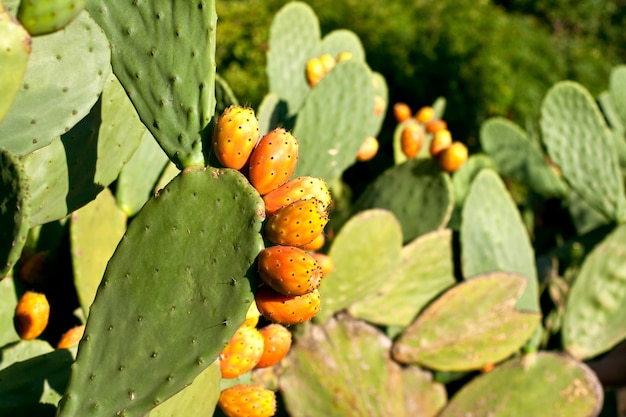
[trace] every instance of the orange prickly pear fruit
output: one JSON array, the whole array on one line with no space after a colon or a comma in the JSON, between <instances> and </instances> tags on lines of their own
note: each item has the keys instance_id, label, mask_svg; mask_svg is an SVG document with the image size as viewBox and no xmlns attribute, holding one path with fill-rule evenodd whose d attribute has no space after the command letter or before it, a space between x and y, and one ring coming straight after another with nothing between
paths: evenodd
<instances>
[{"instance_id":1,"label":"orange prickly pear fruit","mask_svg":"<svg viewBox=\"0 0 626 417\"><path fill-rule=\"evenodd\" d=\"M39 336L46 328L49 320L50 308L47 298L44 294L31 291L27 291L21 296L15 309L13 321L14 321L14 326L20 338L24 340L32 340Z\"/></svg>"},{"instance_id":2,"label":"orange prickly pear fruit","mask_svg":"<svg viewBox=\"0 0 626 417\"><path fill-rule=\"evenodd\" d=\"M307 61L306 68L306 74L307 82L310 87L314 87L324 76L326 73L323 63L318 56Z\"/></svg>"},{"instance_id":3,"label":"orange prickly pear fruit","mask_svg":"<svg viewBox=\"0 0 626 417\"><path fill-rule=\"evenodd\" d=\"M228 417L269 417L274 416L276 409L276 400L274 392L259 385L236 385L225 389L220 394L218 404L223 413Z\"/></svg>"},{"instance_id":4,"label":"orange prickly pear fruit","mask_svg":"<svg viewBox=\"0 0 626 417\"><path fill-rule=\"evenodd\" d=\"M327 53L322 55L319 58L321 63L322 63L325 73L326 74L332 70L336 64L336 62L335 58L331 55Z\"/></svg>"},{"instance_id":5,"label":"orange prickly pear fruit","mask_svg":"<svg viewBox=\"0 0 626 417\"><path fill-rule=\"evenodd\" d=\"M326 239L324 232L322 232L311 242L305 245L302 245L301 248L308 251L318 251L324 246Z\"/></svg>"},{"instance_id":6,"label":"orange prickly pear fruit","mask_svg":"<svg viewBox=\"0 0 626 417\"><path fill-rule=\"evenodd\" d=\"M217 120L214 131L213 142L213 149L217 158L223 166L239 170L244 167L259 138L259 124L252 108L232 105L226 108Z\"/></svg>"},{"instance_id":7,"label":"orange prickly pear fruit","mask_svg":"<svg viewBox=\"0 0 626 417\"><path fill-rule=\"evenodd\" d=\"M336 61L337 63L351 59L352 59L353 56L352 53L345 51L343 52L342 52L337 56Z\"/></svg>"},{"instance_id":8,"label":"orange prickly pear fruit","mask_svg":"<svg viewBox=\"0 0 626 417\"><path fill-rule=\"evenodd\" d=\"M289 295L302 295L311 292L320 285L322 277L322 270L312 256L304 250L290 246L279 246L267 247L258 254L258 268L259 274L262 280L276 291L282 294Z\"/></svg>"},{"instance_id":9,"label":"orange prickly pear fruit","mask_svg":"<svg viewBox=\"0 0 626 417\"><path fill-rule=\"evenodd\" d=\"M263 198L265 205L265 211L267 216L271 216L279 209L296 201L315 198L323 205L327 208L331 203L331 196L327 186L324 180L319 178L304 176L306 177L298 177L290 180L281 186L266 194Z\"/></svg>"},{"instance_id":10,"label":"orange prickly pear fruit","mask_svg":"<svg viewBox=\"0 0 626 417\"><path fill-rule=\"evenodd\" d=\"M276 323L272 323L260 329L259 331L263 337L264 341L264 347L263 354L256 366L256 368L264 368L273 366L277 364L286 356L290 349L292 342L292 334L287 328L280 324Z\"/></svg>"},{"instance_id":11,"label":"orange prickly pear fruit","mask_svg":"<svg viewBox=\"0 0 626 417\"><path fill-rule=\"evenodd\" d=\"M433 120L435 116L435 113L433 108L429 106L425 106L421 108L420 108L416 114L414 119L423 124L427 124Z\"/></svg>"},{"instance_id":12,"label":"orange prickly pear fruit","mask_svg":"<svg viewBox=\"0 0 626 417\"><path fill-rule=\"evenodd\" d=\"M328 221L327 208L320 201L315 198L299 200L292 203L277 210L268 220L264 228L265 236L271 241L279 245L300 247L313 241L323 230Z\"/></svg>"},{"instance_id":13,"label":"orange prickly pear fruit","mask_svg":"<svg viewBox=\"0 0 626 417\"><path fill-rule=\"evenodd\" d=\"M432 120L426 124L426 131L430 133L434 134L441 130L446 129L447 129L447 123L443 120L438 119L436 120Z\"/></svg>"},{"instance_id":14,"label":"orange prickly pear fruit","mask_svg":"<svg viewBox=\"0 0 626 417\"><path fill-rule=\"evenodd\" d=\"M455 171L461 167L466 161L468 157L468 152L467 148L463 143L459 142L453 142L451 146L447 149L442 152L439 156L439 164L442 169L447 172L451 173Z\"/></svg>"},{"instance_id":15,"label":"orange prickly pear fruit","mask_svg":"<svg viewBox=\"0 0 626 417\"><path fill-rule=\"evenodd\" d=\"M369 161L375 157L377 153L379 148L379 144L378 140L374 137L370 136L371 137L367 137L360 147L357 154L357 160L361 162Z\"/></svg>"},{"instance_id":16,"label":"orange prickly pear fruit","mask_svg":"<svg viewBox=\"0 0 626 417\"><path fill-rule=\"evenodd\" d=\"M273 322L285 325L291 325L301 323L309 320L315 316L319 311L320 305L320 295L318 289L303 295L297 296L280 294L267 285L262 285L255 295L255 299L260 312L267 319Z\"/></svg>"},{"instance_id":17,"label":"orange prickly pear fruit","mask_svg":"<svg viewBox=\"0 0 626 417\"><path fill-rule=\"evenodd\" d=\"M437 158L443 151L451 146L452 142L452 138L450 132L446 129L442 129L436 133L432 140L430 144L430 153L433 158Z\"/></svg>"},{"instance_id":18,"label":"orange prickly pear fruit","mask_svg":"<svg viewBox=\"0 0 626 417\"><path fill-rule=\"evenodd\" d=\"M256 328L247 326L240 326L233 335L228 343L219 356L222 377L228 379L235 378L253 369L260 359L263 352L263 338Z\"/></svg>"},{"instance_id":19,"label":"orange prickly pear fruit","mask_svg":"<svg viewBox=\"0 0 626 417\"><path fill-rule=\"evenodd\" d=\"M406 125L403 129L401 133L401 147L402 151L407 158L411 159L415 157L421 149L423 141L424 133L422 126L415 123L411 123Z\"/></svg>"},{"instance_id":20,"label":"orange prickly pear fruit","mask_svg":"<svg viewBox=\"0 0 626 417\"><path fill-rule=\"evenodd\" d=\"M322 271L322 277L326 276L334 270L334 263L331 257L321 253L315 252L310 255L316 260Z\"/></svg>"},{"instance_id":21,"label":"orange prickly pear fruit","mask_svg":"<svg viewBox=\"0 0 626 417\"><path fill-rule=\"evenodd\" d=\"M394 103L393 109L393 113L395 118L398 123L401 123L411 118L412 114L412 110L407 104L402 102Z\"/></svg>"},{"instance_id":22,"label":"orange prickly pear fruit","mask_svg":"<svg viewBox=\"0 0 626 417\"><path fill-rule=\"evenodd\" d=\"M83 335L85 327L84 323L83 325L78 325L71 328L64 333L61 338L57 344L57 349L65 349L77 346Z\"/></svg>"},{"instance_id":23,"label":"orange prickly pear fruit","mask_svg":"<svg viewBox=\"0 0 626 417\"><path fill-rule=\"evenodd\" d=\"M277 128L262 137L254 149L250 157L249 177L250 181L260 194L264 195L284 184L294 172L298 158L298 142L293 135L282 128Z\"/></svg>"},{"instance_id":24,"label":"orange prickly pear fruit","mask_svg":"<svg viewBox=\"0 0 626 417\"><path fill-rule=\"evenodd\" d=\"M255 302L253 301L250 306L246 314L246 315L245 319L241 326L256 327L257 325L259 320L260 314L257 307Z\"/></svg>"},{"instance_id":25,"label":"orange prickly pear fruit","mask_svg":"<svg viewBox=\"0 0 626 417\"><path fill-rule=\"evenodd\" d=\"M383 97L377 95L373 98L375 98L374 103L374 115L376 116L380 116L383 112L385 109L386 103Z\"/></svg>"}]
</instances>

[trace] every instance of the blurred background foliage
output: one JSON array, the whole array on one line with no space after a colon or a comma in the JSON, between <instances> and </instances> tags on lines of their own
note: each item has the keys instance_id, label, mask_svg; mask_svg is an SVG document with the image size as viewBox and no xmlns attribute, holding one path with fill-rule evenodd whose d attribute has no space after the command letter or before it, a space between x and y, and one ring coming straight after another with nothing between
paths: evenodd
<instances>
[{"instance_id":1,"label":"blurred background foliage","mask_svg":"<svg viewBox=\"0 0 626 417\"><path fill-rule=\"evenodd\" d=\"M569 79L580 82L596 95L605 89L611 67L624 61L626 35L622 29L626 16L626 0L511 0L507 1L473 0L384 0L307 0L320 19L323 35L337 28L347 28L358 34L364 45L370 66L385 76L390 86L390 102L405 101L415 110L443 95L448 101L445 117L454 137L471 145L475 144L478 125L487 117L497 115L508 117L526 127L529 120L535 120L540 101L549 87L558 80ZM243 104L258 106L267 89L265 61L269 25L274 14L287 0L228 0L217 2L219 20L217 57L218 71L230 84L236 95ZM389 117L380 139L383 143L390 138L394 122Z\"/></svg>"}]
</instances>

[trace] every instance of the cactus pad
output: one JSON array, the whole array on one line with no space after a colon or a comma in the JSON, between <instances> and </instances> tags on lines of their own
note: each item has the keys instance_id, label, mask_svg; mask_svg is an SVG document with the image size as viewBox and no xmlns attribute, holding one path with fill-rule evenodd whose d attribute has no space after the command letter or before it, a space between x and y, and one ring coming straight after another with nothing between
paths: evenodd
<instances>
[{"instance_id":1,"label":"cactus pad","mask_svg":"<svg viewBox=\"0 0 626 417\"><path fill-rule=\"evenodd\" d=\"M320 177L329 182L339 177L345 169L354 163L360 146L366 137L370 135L371 123L367 121L374 118L374 96L371 70L364 63L352 60L339 63L311 90L298 114L292 134L300 141L299 151L301 156L294 175Z\"/></svg>"},{"instance_id":2,"label":"cactus pad","mask_svg":"<svg viewBox=\"0 0 626 417\"><path fill-rule=\"evenodd\" d=\"M335 238L328 254L333 259L336 269L324 278L320 287L322 305L315 320L324 321L335 313L349 306L355 302L378 292L386 285L388 275L398 263L400 258L402 237L400 227L393 214L385 210L369 210L352 217L341 229Z\"/></svg>"},{"instance_id":3,"label":"cactus pad","mask_svg":"<svg viewBox=\"0 0 626 417\"><path fill-rule=\"evenodd\" d=\"M71 214L70 232L70 241L72 262L75 285L81 307L85 318L89 313L89 308L92 303L108 262L115 250L126 229L126 216L117 206L115 200L109 189L105 188L93 201Z\"/></svg>"},{"instance_id":4,"label":"cactus pad","mask_svg":"<svg viewBox=\"0 0 626 417\"><path fill-rule=\"evenodd\" d=\"M107 416L116 414L142 415L186 386L215 360L236 329L243 321L252 299L253 262L263 245L259 232L264 215L262 199L239 172L227 169L195 168L185 170L173 180L154 198L150 200L133 220L109 263L93 303L67 390L59 406L59 417L80 415Z\"/></svg>"},{"instance_id":5,"label":"cactus pad","mask_svg":"<svg viewBox=\"0 0 626 417\"><path fill-rule=\"evenodd\" d=\"M609 96L616 112L619 116L622 125L626 125L626 65L619 65L612 70L611 72L609 84Z\"/></svg>"},{"instance_id":6,"label":"cactus pad","mask_svg":"<svg viewBox=\"0 0 626 417\"><path fill-rule=\"evenodd\" d=\"M395 267L388 272L385 287L375 293L371 293L348 308L353 316L374 323L389 326L406 326L410 324L421 309L443 291L455 283L452 261L451 232L448 228L427 234L420 237L402 248L400 260ZM359 262L363 257L357 257L354 262Z\"/></svg>"},{"instance_id":7,"label":"cactus pad","mask_svg":"<svg viewBox=\"0 0 626 417\"><path fill-rule=\"evenodd\" d=\"M274 93L286 104L288 116L292 116L298 112L310 90L305 77L305 68L307 60L315 54L321 37L318 19L311 7L302 2L290 2L278 11L275 15L269 30L269 50L267 54L267 70L270 93Z\"/></svg>"},{"instance_id":8,"label":"cactus pad","mask_svg":"<svg viewBox=\"0 0 626 417\"><path fill-rule=\"evenodd\" d=\"M216 22L215 1L159 3L148 1L125 1L109 2L102 0L88 1L87 9L104 30L111 43L113 70L130 97L141 119L168 155L180 168L192 165L203 165L205 161L200 133L208 124L215 110L215 28Z\"/></svg>"},{"instance_id":9,"label":"cactus pad","mask_svg":"<svg viewBox=\"0 0 626 417\"><path fill-rule=\"evenodd\" d=\"M17 297L16 278L8 276L1 280L0 281L0 303L3 307L0 311L0 346L4 346L12 342L21 340L15 330L13 319L14 312L18 301Z\"/></svg>"},{"instance_id":10,"label":"cactus pad","mask_svg":"<svg viewBox=\"0 0 626 417\"><path fill-rule=\"evenodd\" d=\"M530 139L524 130L509 120L502 118L492 118L482 124L480 130L480 141L483 149L495 162L501 175L528 186L537 193L547 197L562 197L566 191L566 187L550 166L542 152Z\"/></svg>"},{"instance_id":11,"label":"cactus pad","mask_svg":"<svg viewBox=\"0 0 626 417\"><path fill-rule=\"evenodd\" d=\"M626 337L626 305L623 301L626 294L626 269L621 259L626 247L626 226L622 225L617 228L598 245L593 250L586 258L572 286L567 299L562 331L562 338L565 349L574 357L580 359L588 359L607 351Z\"/></svg>"},{"instance_id":12,"label":"cactus pad","mask_svg":"<svg viewBox=\"0 0 626 417\"><path fill-rule=\"evenodd\" d=\"M0 125L0 145L20 155L24 155L49 144L57 137L70 129L87 114L98 98L110 71L110 51L108 42L103 32L86 12L82 12L74 21L63 30L50 35L34 38L32 42L32 53L20 88L11 107Z\"/></svg>"},{"instance_id":13,"label":"cactus pad","mask_svg":"<svg viewBox=\"0 0 626 417\"><path fill-rule=\"evenodd\" d=\"M403 368L390 359L391 341L376 328L361 321L351 319L347 314L341 314L323 326L310 325L298 339L286 359L285 373L280 377L280 386L289 416L297 417L314 416L343 417L363 416L374 417L434 417L446 403L446 394L443 385L433 382L430 374L414 366Z\"/></svg>"},{"instance_id":14,"label":"cactus pad","mask_svg":"<svg viewBox=\"0 0 626 417\"><path fill-rule=\"evenodd\" d=\"M337 29L339 30L334 30L325 35L318 46L318 48L314 55L309 58L327 53L336 58L341 52L348 52L352 55L351 59L363 62L365 62L365 52L362 44L358 36L352 31L344 29Z\"/></svg>"},{"instance_id":15,"label":"cactus pad","mask_svg":"<svg viewBox=\"0 0 626 417\"><path fill-rule=\"evenodd\" d=\"M539 314L515 310L515 304L526 285L526 279L517 275L504 273L493 273L468 280L448 290L425 309L411 325L406 328L396 341L393 348L394 358L402 363L417 364L433 369L447 371L465 371L479 368L503 360L523 346L533 333L541 318Z\"/></svg>"},{"instance_id":16,"label":"cactus pad","mask_svg":"<svg viewBox=\"0 0 626 417\"><path fill-rule=\"evenodd\" d=\"M437 162L429 159L413 159L403 164L392 167L387 170L368 186L355 205L354 212L374 208L387 209L394 213L401 225L404 242L408 242L423 234L445 227L450 217L453 204L453 198L450 177L439 169Z\"/></svg>"},{"instance_id":17,"label":"cactus pad","mask_svg":"<svg viewBox=\"0 0 626 417\"><path fill-rule=\"evenodd\" d=\"M16 156L5 149L0 148L0 280L10 271L21 255L21 251L24 246L30 226L30 216L31 208L30 203L29 182L22 161Z\"/></svg>"},{"instance_id":18,"label":"cactus pad","mask_svg":"<svg viewBox=\"0 0 626 417\"><path fill-rule=\"evenodd\" d=\"M483 168L475 178L471 186L462 211L461 238L461 259L463 274L465 278L484 273L502 271L520 274L528 280L523 294L518 301L517 308L532 311L539 311L539 303L538 282L533 249L526 229L522 221L521 216L500 178L494 171Z\"/></svg>"},{"instance_id":19,"label":"cactus pad","mask_svg":"<svg viewBox=\"0 0 626 417\"><path fill-rule=\"evenodd\" d=\"M614 148L612 135L596 103L587 90L573 82L565 81L557 84L549 90L542 104L540 124L544 143L551 158L560 169L563 177L571 187L575 191L592 206L610 219L617 221L626 220L626 200L617 158Z\"/></svg>"},{"instance_id":20,"label":"cactus pad","mask_svg":"<svg viewBox=\"0 0 626 417\"><path fill-rule=\"evenodd\" d=\"M31 39L28 33L4 8L0 3L0 62L2 62L0 69L0 90L2 94L0 98L0 122L2 121L12 103L19 89L26 70L31 51Z\"/></svg>"},{"instance_id":21,"label":"cactus pad","mask_svg":"<svg viewBox=\"0 0 626 417\"><path fill-rule=\"evenodd\" d=\"M495 417L522 416L545 417L559 416L578 417L597 417L602 407L603 401L602 386L593 372L587 366L564 355L548 352L541 352L512 359L498 366L494 370L477 377L464 386L452 399L439 417L465 417L469 415L475 415Z\"/></svg>"},{"instance_id":22,"label":"cactus pad","mask_svg":"<svg viewBox=\"0 0 626 417\"><path fill-rule=\"evenodd\" d=\"M47 34L62 29L74 19L84 9L87 0L23 0L20 4L17 15L17 17L22 23L25 28L34 36Z\"/></svg>"}]
</instances>

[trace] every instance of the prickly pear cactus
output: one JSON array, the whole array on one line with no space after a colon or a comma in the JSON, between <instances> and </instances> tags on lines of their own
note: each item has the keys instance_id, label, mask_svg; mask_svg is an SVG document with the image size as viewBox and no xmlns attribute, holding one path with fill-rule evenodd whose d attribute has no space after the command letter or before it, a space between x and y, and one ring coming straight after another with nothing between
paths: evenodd
<instances>
[{"instance_id":1,"label":"prickly pear cactus","mask_svg":"<svg viewBox=\"0 0 626 417\"><path fill-rule=\"evenodd\" d=\"M550 165L541 151L522 129L511 121L501 118L492 118L483 123L480 130L480 141L483 149L495 162L501 175L528 186L536 192L546 197L563 197L566 191L566 187Z\"/></svg>"},{"instance_id":2,"label":"prickly pear cactus","mask_svg":"<svg viewBox=\"0 0 626 417\"><path fill-rule=\"evenodd\" d=\"M15 155L5 149L0 148L0 279L5 277L20 257L25 243L30 225L30 203L29 182L21 160Z\"/></svg>"},{"instance_id":3,"label":"prickly pear cactus","mask_svg":"<svg viewBox=\"0 0 626 417\"><path fill-rule=\"evenodd\" d=\"M46 146L81 120L90 110L98 98L110 71L110 51L107 39L102 31L86 12L82 12L75 20L64 29L48 36L36 37L32 39L32 51L21 86L10 108L0 126L0 145L19 155L23 155Z\"/></svg>"},{"instance_id":4,"label":"prickly pear cactus","mask_svg":"<svg viewBox=\"0 0 626 417\"><path fill-rule=\"evenodd\" d=\"M617 158L614 148L612 135L599 109L594 100L584 87L572 82L560 82L549 90L542 104L540 124L543 139L549 155L561 172L566 182L589 204L608 218L618 222L626 219L626 200Z\"/></svg>"},{"instance_id":5,"label":"prickly pear cactus","mask_svg":"<svg viewBox=\"0 0 626 417\"><path fill-rule=\"evenodd\" d=\"M3 65L0 69L0 91L4 92L0 98L0 122L2 121L13 102L21 84L24 75L26 70L31 51L31 38L27 31L16 21L12 17L6 9L0 3L0 61Z\"/></svg>"},{"instance_id":6,"label":"prickly pear cactus","mask_svg":"<svg viewBox=\"0 0 626 417\"><path fill-rule=\"evenodd\" d=\"M296 417L314 415L334 417L357 416L403 416L434 417L446 403L446 394L442 385L433 382L431 374L414 366L404 368L390 359L391 341L375 327L341 314L322 326L312 325L307 327L286 359L287 366L280 380L280 385L289 415Z\"/></svg>"},{"instance_id":7,"label":"prickly pear cactus","mask_svg":"<svg viewBox=\"0 0 626 417\"><path fill-rule=\"evenodd\" d=\"M251 267L257 254L263 246L259 233L263 216L262 200L241 174L235 171L209 168L186 169L143 208L133 221L109 263L91 308L87 325L72 372L67 390L59 406L58 416L123 414L142 415L191 383L196 376L214 361L235 330L243 321L248 307L253 300ZM129 334L134 340L129 344Z\"/></svg>"},{"instance_id":8,"label":"prickly pear cactus","mask_svg":"<svg viewBox=\"0 0 626 417\"><path fill-rule=\"evenodd\" d=\"M396 216L402 227L403 242L408 242L423 234L445 227L451 215L453 204L453 193L449 175L441 171L436 161L429 159L413 159L402 164L391 167L370 184L355 204L354 212L375 208L390 210Z\"/></svg>"},{"instance_id":9,"label":"prickly pear cactus","mask_svg":"<svg viewBox=\"0 0 626 417\"><path fill-rule=\"evenodd\" d=\"M464 386L450 401L439 417L461 417L470 414L500 417L518 415L545 417L557 415L580 417L597 416L601 410L603 399L602 387L595 374L585 365L566 356L551 352L541 352L511 359L489 372L477 377ZM550 384L544 383L549 378Z\"/></svg>"},{"instance_id":10,"label":"prickly pear cactus","mask_svg":"<svg viewBox=\"0 0 626 417\"><path fill-rule=\"evenodd\" d=\"M17 17L25 28L33 35L44 35L62 29L74 19L84 8L87 0L22 0L18 10Z\"/></svg>"},{"instance_id":11,"label":"prickly pear cactus","mask_svg":"<svg viewBox=\"0 0 626 417\"><path fill-rule=\"evenodd\" d=\"M205 164L202 131L208 124L215 110L215 29L216 21L215 2L210 0L197 3L178 2L165 5L152 2L110 2L96 0L88 2L87 9L105 32L111 44L113 70L127 92L141 119L172 161L182 168L188 166Z\"/></svg>"},{"instance_id":12,"label":"prickly pear cactus","mask_svg":"<svg viewBox=\"0 0 626 417\"><path fill-rule=\"evenodd\" d=\"M529 237L518 210L497 174L493 170L482 169L472 183L463 208L461 230L461 257L463 276L467 279L473 276L489 272L502 271L520 274L528 281L523 293L516 304L518 308L535 312L539 312L539 302L538 283L533 250Z\"/></svg>"},{"instance_id":13,"label":"prickly pear cactus","mask_svg":"<svg viewBox=\"0 0 626 417\"><path fill-rule=\"evenodd\" d=\"M432 369L447 371L464 371L481 368L486 365L499 362L518 350L532 335L541 318L538 313L516 310L515 305L526 285L527 278L505 273L493 273L472 278L450 289L426 308L411 325L407 327L395 342L393 348L393 357L402 363L417 364Z\"/></svg>"},{"instance_id":14,"label":"prickly pear cactus","mask_svg":"<svg viewBox=\"0 0 626 417\"><path fill-rule=\"evenodd\" d=\"M626 290L626 271L620 259L622 254L626 247L626 226L622 225L617 228L598 245L593 250L585 259L568 295L563 324L562 337L564 347L572 356L578 359L589 359L607 351L626 338L626 307L622 301Z\"/></svg>"}]
</instances>

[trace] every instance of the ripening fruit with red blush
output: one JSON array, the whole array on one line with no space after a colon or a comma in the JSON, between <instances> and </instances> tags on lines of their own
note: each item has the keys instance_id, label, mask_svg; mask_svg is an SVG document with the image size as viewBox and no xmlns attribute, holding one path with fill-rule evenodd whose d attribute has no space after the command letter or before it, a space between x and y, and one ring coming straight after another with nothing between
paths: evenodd
<instances>
[{"instance_id":1,"label":"ripening fruit with red blush","mask_svg":"<svg viewBox=\"0 0 626 417\"><path fill-rule=\"evenodd\" d=\"M214 131L213 142L213 150L217 158L224 167L240 170L244 167L259 138L259 124L252 108L232 105L226 108L217 120Z\"/></svg>"},{"instance_id":2,"label":"ripening fruit with red blush","mask_svg":"<svg viewBox=\"0 0 626 417\"><path fill-rule=\"evenodd\" d=\"M371 136L366 138L364 142L361 145L357 153L356 159L361 162L369 161L375 157L379 149L379 144L378 140L374 137Z\"/></svg>"},{"instance_id":3,"label":"ripening fruit with red blush","mask_svg":"<svg viewBox=\"0 0 626 417\"><path fill-rule=\"evenodd\" d=\"M42 293L31 291L26 291L20 298L15 308L13 320L15 329L22 340L31 340L37 338L45 329L48 323L50 312L50 306L46 296Z\"/></svg>"},{"instance_id":4,"label":"ripening fruit with red blush","mask_svg":"<svg viewBox=\"0 0 626 417\"><path fill-rule=\"evenodd\" d=\"M301 248L307 251L317 251L321 249L324 245L326 240L325 234L326 233L322 232L311 242L307 244L301 246Z\"/></svg>"},{"instance_id":5,"label":"ripening fruit with red blush","mask_svg":"<svg viewBox=\"0 0 626 417\"><path fill-rule=\"evenodd\" d=\"M260 312L267 320L285 325L291 325L301 323L310 320L319 312L320 306L320 295L317 289L309 293L298 296L292 296L281 294L275 291L267 285L263 285L258 288L255 299Z\"/></svg>"},{"instance_id":6,"label":"ripening fruit with red blush","mask_svg":"<svg viewBox=\"0 0 626 417\"><path fill-rule=\"evenodd\" d=\"M254 149L250 157L249 174L249 179L252 185L256 188L260 195L264 195L284 184L294 172L298 158L298 141L293 135L282 128L277 128L263 136Z\"/></svg>"},{"instance_id":7,"label":"ripening fruit with red blush","mask_svg":"<svg viewBox=\"0 0 626 417\"><path fill-rule=\"evenodd\" d=\"M279 209L267 220L264 230L266 238L278 245L291 246L299 247L308 244L314 240L323 230L328 221L327 207L314 197L313 199L299 200L292 203Z\"/></svg>"},{"instance_id":8,"label":"ripening fruit with red blush","mask_svg":"<svg viewBox=\"0 0 626 417\"><path fill-rule=\"evenodd\" d=\"M258 258L258 271L261 278L265 283L281 294L290 295L302 295L310 292L319 287L322 277L322 270L315 259L310 254L303 250L295 247L278 245L266 248L259 253Z\"/></svg>"},{"instance_id":9,"label":"ripening fruit with red blush","mask_svg":"<svg viewBox=\"0 0 626 417\"><path fill-rule=\"evenodd\" d=\"M451 146L447 149L442 152L439 156L439 164L442 169L447 172L452 173L459 169L468 159L468 152L467 148L463 143L459 142L453 142Z\"/></svg>"},{"instance_id":10,"label":"ripening fruit with red blush","mask_svg":"<svg viewBox=\"0 0 626 417\"><path fill-rule=\"evenodd\" d=\"M331 203L331 196L325 181L320 178L305 176L295 178L288 181L284 184L263 196L265 207L266 216L271 216L279 209L292 203L299 200L304 200L312 198L316 198L322 205L328 208Z\"/></svg>"},{"instance_id":11,"label":"ripening fruit with red blush","mask_svg":"<svg viewBox=\"0 0 626 417\"><path fill-rule=\"evenodd\" d=\"M280 324L276 323L272 323L258 330L264 338L264 347L263 354L256 366L256 368L264 368L273 366L279 363L289 352L292 342L292 334L287 328Z\"/></svg>"},{"instance_id":12,"label":"ripening fruit with red blush","mask_svg":"<svg viewBox=\"0 0 626 417\"><path fill-rule=\"evenodd\" d=\"M225 389L221 392L218 400L218 404L223 413L228 417L272 417L276 412L276 398L274 392L258 385L236 385Z\"/></svg>"},{"instance_id":13,"label":"ripening fruit with red blush","mask_svg":"<svg viewBox=\"0 0 626 417\"><path fill-rule=\"evenodd\" d=\"M414 123L408 123L403 129L401 133L401 149L405 156L410 159L415 158L421 149L423 143L424 133L422 126L418 124Z\"/></svg>"},{"instance_id":14,"label":"ripening fruit with red blush","mask_svg":"<svg viewBox=\"0 0 626 417\"><path fill-rule=\"evenodd\" d=\"M445 150L449 148L452 144L452 140L451 133L446 129L442 129L436 133L431 141L429 150L432 157L436 158Z\"/></svg>"},{"instance_id":15,"label":"ripening fruit with red blush","mask_svg":"<svg viewBox=\"0 0 626 417\"><path fill-rule=\"evenodd\" d=\"M57 344L57 349L64 349L73 347L77 346L83 335L85 327L84 323L83 325L78 325L71 328L64 333L63 334Z\"/></svg>"},{"instance_id":16,"label":"ripening fruit with red blush","mask_svg":"<svg viewBox=\"0 0 626 417\"><path fill-rule=\"evenodd\" d=\"M402 102L394 103L393 109L393 113L395 118L398 123L402 123L412 117L412 110L407 104Z\"/></svg>"},{"instance_id":17,"label":"ripening fruit with red blush","mask_svg":"<svg viewBox=\"0 0 626 417\"><path fill-rule=\"evenodd\" d=\"M263 338L256 328L244 325L238 328L220 354L219 357L220 368L222 377L229 379L235 378L253 369L260 359L263 352Z\"/></svg>"},{"instance_id":18,"label":"ripening fruit with red blush","mask_svg":"<svg viewBox=\"0 0 626 417\"><path fill-rule=\"evenodd\" d=\"M441 130L446 129L447 129L447 124L444 120L438 119L430 121L426 125L426 132L434 134Z\"/></svg>"}]
</instances>

